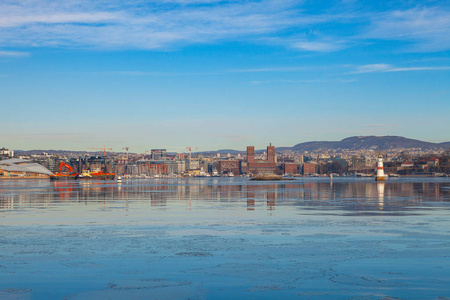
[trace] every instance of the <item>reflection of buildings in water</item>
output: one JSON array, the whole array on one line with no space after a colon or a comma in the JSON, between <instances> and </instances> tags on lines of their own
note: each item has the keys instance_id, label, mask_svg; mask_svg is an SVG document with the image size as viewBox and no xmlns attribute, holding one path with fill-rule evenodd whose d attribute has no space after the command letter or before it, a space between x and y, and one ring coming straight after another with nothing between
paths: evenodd
<instances>
[{"instance_id":1,"label":"reflection of buildings in water","mask_svg":"<svg viewBox=\"0 0 450 300\"><path fill-rule=\"evenodd\" d=\"M241 192L246 192L247 202L247 210L254 210L255 202L259 199L266 200L267 208L269 210L275 210L276 200L279 194L278 188L278 184L270 184L268 185L249 185L241 186Z\"/></svg>"},{"instance_id":2,"label":"reflection of buildings in water","mask_svg":"<svg viewBox=\"0 0 450 300\"><path fill-rule=\"evenodd\" d=\"M382 182L378 181L377 184L378 202L379 210L383 210L384 202L384 198L385 182Z\"/></svg>"},{"instance_id":3,"label":"reflection of buildings in water","mask_svg":"<svg viewBox=\"0 0 450 300\"><path fill-rule=\"evenodd\" d=\"M267 195L267 202L268 210L275 210L276 196L276 192L268 192Z\"/></svg>"},{"instance_id":4,"label":"reflection of buildings in water","mask_svg":"<svg viewBox=\"0 0 450 300\"><path fill-rule=\"evenodd\" d=\"M37 184L34 189L24 184L16 186L17 195L0 198L0 209L15 209L25 207L42 208L62 202L78 205L82 203L89 205L97 203L105 203L105 207L109 206L109 201L127 201L132 209L133 203L140 202L157 207L175 205L188 205L206 201L217 203L241 202L249 210L254 210L257 203L266 204L269 211L277 206L339 206L347 210L361 211L374 210L397 210L403 207L420 205L422 200L431 201L441 201L449 198L450 192L449 186L450 182L425 179L427 181L406 182L391 180L384 182L343 181L333 180L332 184L327 180L288 182L282 182L274 184L259 184L239 179L230 180L186 179L170 179L166 180L133 180L123 182L120 188L116 183L76 182L49 182L45 184L46 190Z\"/></svg>"},{"instance_id":5,"label":"reflection of buildings in water","mask_svg":"<svg viewBox=\"0 0 450 300\"><path fill-rule=\"evenodd\" d=\"M254 210L255 202L255 193L254 189L248 189L247 192L247 211Z\"/></svg>"},{"instance_id":6,"label":"reflection of buildings in water","mask_svg":"<svg viewBox=\"0 0 450 300\"><path fill-rule=\"evenodd\" d=\"M440 186L432 183L430 182L423 182L420 188L421 189L424 191L424 195L428 196L429 197L439 197L440 193ZM417 188L419 188L418 186Z\"/></svg>"},{"instance_id":7,"label":"reflection of buildings in water","mask_svg":"<svg viewBox=\"0 0 450 300\"><path fill-rule=\"evenodd\" d=\"M375 209L394 210L408 206L415 206L420 205L421 201L425 198L429 201L441 201L442 197L446 194L450 194L439 187L446 183L438 182L428 182L424 184L411 182L388 182L378 185L374 182L369 182L353 181L349 182L341 181L334 181L332 185L327 181L317 181L313 182L306 182L283 184L278 184L277 197L283 205L304 206L340 206L347 210L364 211ZM263 185L255 188L267 189L267 187ZM390 201L386 203L386 195Z\"/></svg>"},{"instance_id":8,"label":"reflection of buildings in water","mask_svg":"<svg viewBox=\"0 0 450 300\"><path fill-rule=\"evenodd\" d=\"M247 199L247 209L248 211L252 211L256 209L254 207L255 205L255 200L253 199Z\"/></svg>"},{"instance_id":9,"label":"reflection of buildings in water","mask_svg":"<svg viewBox=\"0 0 450 300\"><path fill-rule=\"evenodd\" d=\"M250 184L246 181L242 181L241 184L231 184L222 180L211 181L199 179L178 179L165 182L145 181L135 186L122 187L120 191L116 188L112 188L112 192L108 193L109 188L104 186L100 188L87 189L88 197L100 196L99 192L106 193L108 198L121 199L128 197L134 201L138 200L149 201L151 206L169 206L168 202L177 203L185 203L185 205L195 205L195 201L208 201L228 203L246 199L246 206L248 210L254 209L259 200L266 200L267 209L274 209L278 198L283 205L320 206L340 205L346 209L355 210L379 209L388 210L406 206L417 205L424 196L428 197L434 201L442 197L441 183L437 182L420 183L406 182L392 182L382 183L354 181L349 182L335 181L331 185L328 181L267 184ZM386 204L386 194L390 200ZM383 185L383 193L379 192Z\"/></svg>"},{"instance_id":10,"label":"reflection of buildings in water","mask_svg":"<svg viewBox=\"0 0 450 300\"><path fill-rule=\"evenodd\" d=\"M0 197L0 209L9 210L15 209L14 208L14 197Z\"/></svg>"}]
</instances>

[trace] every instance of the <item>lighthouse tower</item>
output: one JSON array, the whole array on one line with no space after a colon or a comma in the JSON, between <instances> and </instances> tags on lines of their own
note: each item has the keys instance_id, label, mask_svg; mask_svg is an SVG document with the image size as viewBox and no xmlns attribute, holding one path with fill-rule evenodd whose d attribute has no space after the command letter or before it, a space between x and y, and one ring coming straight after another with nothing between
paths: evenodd
<instances>
[{"instance_id":1,"label":"lighthouse tower","mask_svg":"<svg viewBox=\"0 0 450 300\"><path fill-rule=\"evenodd\" d=\"M380 153L377 158L377 172L375 180L378 181L385 181L386 177L384 173L383 163L383 159L381 153Z\"/></svg>"}]
</instances>

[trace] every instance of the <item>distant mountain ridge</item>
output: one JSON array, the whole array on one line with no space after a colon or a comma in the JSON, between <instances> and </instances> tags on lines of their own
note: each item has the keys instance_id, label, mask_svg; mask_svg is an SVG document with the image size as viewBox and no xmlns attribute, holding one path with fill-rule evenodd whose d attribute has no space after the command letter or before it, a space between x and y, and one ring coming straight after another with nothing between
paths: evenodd
<instances>
[{"instance_id":1,"label":"distant mountain ridge","mask_svg":"<svg viewBox=\"0 0 450 300\"><path fill-rule=\"evenodd\" d=\"M319 151L330 151L346 150L355 151L369 149L378 149L385 150L399 148L409 149L416 148L420 148L427 150L450 149L450 142L436 143L428 142L397 136L352 136L339 141L314 141L301 143L297 144L292 147L276 147L276 153L290 151L302 153L306 151L310 152ZM44 152L55 154L79 153L81 155L102 155L104 151L91 152L81 151L59 150L15 150L17 154L40 154ZM235 155L239 153L245 156L246 149L239 150L227 149L222 149L220 150L195 152L199 154L228 154ZM255 151L257 153L261 153L267 150L265 149L260 149Z\"/></svg>"},{"instance_id":2,"label":"distant mountain ridge","mask_svg":"<svg viewBox=\"0 0 450 300\"><path fill-rule=\"evenodd\" d=\"M450 148L450 142L438 143L425 142L423 141L397 136L352 136L339 141L318 141L299 143L289 149L296 152L299 152L325 150L353 150L353 151L369 149L376 149L381 148L381 150L385 150L399 148L403 148L407 149L416 148L428 149L432 150L435 149Z\"/></svg>"},{"instance_id":3,"label":"distant mountain ridge","mask_svg":"<svg viewBox=\"0 0 450 300\"><path fill-rule=\"evenodd\" d=\"M333 151L344 150L355 151L371 149L379 149L383 150L403 148L405 149L420 148L426 150L431 150L446 149L450 148L450 142L436 143L428 142L397 136L352 136L339 141L314 141L301 143L297 144L292 147L276 147L276 152L280 153L290 151L302 153L306 151L310 152L319 151ZM237 151L239 150L224 149L224 150L201 152L210 154L217 153L227 153L234 154L239 153L244 154L246 150ZM265 149L255 150L256 153L261 153L267 150Z\"/></svg>"}]
</instances>

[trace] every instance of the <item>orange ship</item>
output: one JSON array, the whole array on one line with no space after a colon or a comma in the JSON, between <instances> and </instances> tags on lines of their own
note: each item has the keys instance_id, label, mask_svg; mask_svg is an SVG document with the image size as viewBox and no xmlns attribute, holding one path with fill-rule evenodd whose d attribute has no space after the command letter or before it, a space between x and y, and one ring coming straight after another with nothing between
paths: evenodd
<instances>
[{"instance_id":1,"label":"orange ship","mask_svg":"<svg viewBox=\"0 0 450 300\"><path fill-rule=\"evenodd\" d=\"M59 171L54 174L50 176L50 180L114 180L115 176L115 173L106 173L100 170L93 171L85 170L80 174L73 171L73 169L70 165L60 161ZM68 169L68 172L63 172L64 167Z\"/></svg>"},{"instance_id":2,"label":"orange ship","mask_svg":"<svg viewBox=\"0 0 450 300\"><path fill-rule=\"evenodd\" d=\"M77 173L73 172L73 168L69 165L61 161L59 167L59 171L55 173L56 174L50 176L50 180L75 180L79 173ZM65 167L68 169L69 173L65 172L63 172L63 168Z\"/></svg>"}]
</instances>

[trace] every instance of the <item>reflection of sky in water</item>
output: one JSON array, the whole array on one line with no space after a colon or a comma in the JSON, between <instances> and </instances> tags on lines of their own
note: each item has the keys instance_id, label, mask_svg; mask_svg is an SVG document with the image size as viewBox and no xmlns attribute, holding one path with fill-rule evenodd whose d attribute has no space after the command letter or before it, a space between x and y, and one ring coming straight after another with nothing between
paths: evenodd
<instances>
[{"instance_id":1,"label":"reflection of sky in water","mask_svg":"<svg viewBox=\"0 0 450 300\"><path fill-rule=\"evenodd\" d=\"M424 299L450 296L450 281L449 236L450 180L446 178L395 178L379 184L371 179L349 178L301 178L295 181L271 182L254 182L238 178L170 179L125 181L121 184L105 182L0 181L0 298L46 298L50 297L75 299L94 298L226 298L321 297L331 295L377 298L392 297Z\"/></svg>"}]
</instances>

